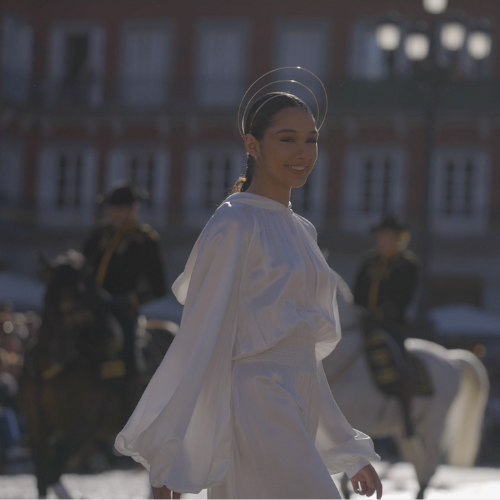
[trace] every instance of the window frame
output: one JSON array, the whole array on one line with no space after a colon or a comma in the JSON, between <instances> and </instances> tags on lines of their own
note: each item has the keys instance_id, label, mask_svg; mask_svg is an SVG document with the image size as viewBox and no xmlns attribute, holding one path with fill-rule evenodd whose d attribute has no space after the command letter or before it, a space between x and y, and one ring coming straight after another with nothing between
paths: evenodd
<instances>
[{"instance_id":1,"label":"window frame","mask_svg":"<svg viewBox=\"0 0 500 500\"><path fill-rule=\"evenodd\" d=\"M166 227L168 219L169 193L170 163L170 154L167 148L161 144L155 143L145 143L143 144L122 144L115 147L110 150L107 157L106 172L105 179L106 191L110 191L117 182L125 180L129 182L130 178L124 171L129 165L132 155L150 155L154 158L155 164L154 172L155 178L152 182L153 189L149 192L151 203L150 207L147 203L141 203L140 215L143 222L148 223L157 228L162 228ZM138 186L142 188L148 188L138 181Z\"/></svg>"},{"instance_id":2,"label":"window frame","mask_svg":"<svg viewBox=\"0 0 500 500\"><path fill-rule=\"evenodd\" d=\"M436 150L433 157L431 175L432 180L431 203L431 221L433 231L439 234L454 235L479 235L484 234L488 231L489 217L490 186L491 172L491 161L490 154L487 148L471 146L439 146ZM474 158L474 162L479 168L476 190L472 204L475 213L468 220L456 215L446 216L440 213L441 195L444 189L445 177L445 169L449 159L454 158L460 161L468 158Z\"/></svg>"},{"instance_id":3,"label":"window frame","mask_svg":"<svg viewBox=\"0 0 500 500\"><path fill-rule=\"evenodd\" d=\"M89 60L92 74L89 81L88 95L85 104L92 106L97 106L101 104L104 96L104 77L106 54L106 33L104 27L99 23L93 22L89 23L83 22L65 22L61 23L56 23L51 26L49 35L46 73L49 81L46 87L46 98L48 103L52 105L57 104L60 99L60 87L62 84L64 76L64 61L65 55L64 40L68 35L86 33L89 35Z\"/></svg>"},{"instance_id":4,"label":"window frame","mask_svg":"<svg viewBox=\"0 0 500 500\"><path fill-rule=\"evenodd\" d=\"M121 102L127 106L136 107L150 107L165 104L168 100L173 81L173 76L175 64L176 51L174 45L176 37L176 28L175 21L171 19L167 18L163 19L139 20L128 21L124 22L121 29L120 70L120 80ZM152 29L159 32L165 33L165 52L166 56L165 67L165 79L162 86L163 90L161 98L156 102L140 102L140 99L136 102L128 97L127 84L127 36L135 32L145 31L147 32Z\"/></svg>"},{"instance_id":5,"label":"window frame","mask_svg":"<svg viewBox=\"0 0 500 500\"><path fill-rule=\"evenodd\" d=\"M196 27L194 70L194 76L195 80L194 84L196 100L199 105L205 108L233 108L237 107L244 92L248 79L250 66L249 61L251 46L251 38L252 24L250 20L239 17L215 19L208 18L199 20ZM241 84L238 89L234 89L235 98L225 102L220 102L208 99L203 95L207 90L207 84L205 77L202 73L202 49L204 36L211 30L230 27L231 31L235 29L242 37L243 53L239 55L243 61L248 61L242 67L241 80Z\"/></svg>"},{"instance_id":6,"label":"window frame","mask_svg":"<svg viewBox=\"0 0 500 500\"><path fill-rule=\"evenodd\" d=\"M240 145L233 143L225 143L221 144L203 144L195 146L187 153L184 183L185 217L186 224L196 229L201 229L208 221L218 207L216 199L211 207L204 206L205 177L204 176L207 170L205 166L210 156L224 158L230 157L232 161L231 174L227 196L229 194L232 187L239 177L244 174L246 157L244 149ZM224 193L222 190L220 202L224 200Z\"/></svg>"},{"instance_id":7,"label":"window frame","mask_svg":"<svg viewBox=\"0 0 500 500\"><path fill-rule=\"evenodd\" d=\"M395 144L375 145L354 145L347 151L344 162L343 180L342 217L342 227L345 231L363 233L379 222L385 213L390 213L403 219L406 211L407 178L408 160L405 148ZM360 210L362 201L361 168L362 159L368 155L379 156L390 156L396 168L396 178L393 182L396 191L392 194L391 207L385 212L381 210L364 216Z\"/></svg>"},{"instance_id":8,"label":"window frame","mask_svg":"<svg viewBox=\"0 0 500 500\"><path fill-rule=\"evenodd\" d=\"M42 150L39 157L37 173L37 204L38 220L41 225L49 227L88 227L93 224L96 207L95 198L97 192L98 170L98 150L92 145L81 143L59 143L46 145ZM82 159L81 168L82 175L81 196L81 202L79 206L73 206L57 208L57 158L63 154L81 154Z\"/></svg>"}]
</instances>

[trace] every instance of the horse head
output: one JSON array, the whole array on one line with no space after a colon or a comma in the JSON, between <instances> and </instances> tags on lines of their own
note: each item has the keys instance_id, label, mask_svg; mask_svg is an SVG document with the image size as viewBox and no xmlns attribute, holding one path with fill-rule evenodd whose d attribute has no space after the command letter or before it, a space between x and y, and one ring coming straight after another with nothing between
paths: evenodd
<instances>
[{"instance_id":1,"label":"horse head","mask_svg":"<svg viewBox=\"0 0 500 500\"><path fill-rule=\"evenodd\" d=\"M71 250L49 262L41 253L40 260L48 275L47 289L45 296L39 338L40 343L48 348L52 352L56 352L59 357L68 358L78 357L82 354L93 357L102 349L103 343L109 336L109 323L107 319L109 313L99 296L84 256L75 250Z\"/></svg>"}]
</instances>

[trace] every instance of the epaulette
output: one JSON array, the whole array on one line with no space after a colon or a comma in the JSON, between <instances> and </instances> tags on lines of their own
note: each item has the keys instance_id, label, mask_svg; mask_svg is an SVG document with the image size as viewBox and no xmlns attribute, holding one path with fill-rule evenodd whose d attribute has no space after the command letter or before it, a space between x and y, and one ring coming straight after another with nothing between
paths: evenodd
<instances>
[{"instance_id":1,"label":"epaulette","mask_svg":"<svg viewBox=\"0 0 500 500\"><path fill-rule=\"evenodd\" d=\"M417 264L418 263L418 259L415 254L411 251L409 250L405 250L403 253L403 257L407 260L413 264Z\"/></svg>"},{"instance_id":2,"label":"epaulette","mask_svg":"<svg viewBox=\"0 0 500 500\"><path fill-rule=\"evenodd\" d=\"M154 241L158 241L160 239L159 234L156 230L155 230L148 224L142 224L140 227L140 231L144 234L145 234Z\"/></svg>"}]
</instances>

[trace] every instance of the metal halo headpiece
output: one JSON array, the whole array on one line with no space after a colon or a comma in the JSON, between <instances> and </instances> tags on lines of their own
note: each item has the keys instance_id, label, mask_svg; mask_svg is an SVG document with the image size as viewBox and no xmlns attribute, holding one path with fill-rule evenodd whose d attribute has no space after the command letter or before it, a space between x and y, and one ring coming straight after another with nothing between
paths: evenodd
<instances>
[{"instance_id":1,"label":"metal halo headpiece","mask_svg":"<svg viewBox=\"0 0 500 500\"><path fill-rule=\"evenodd\" d=\"M238 122L238 129L243 139L245 135L245 116L250 105L254 98L265 88L278 83L291 83L299 85L306 89L313 97L316 105L317 110L316 123L320 125L317 128L319 132L324 123L327 115L328 107L328 96L324 84L318 76L309 70L298 66L288 66L274 69L261 76L251 84L244 94L240 103L238 110L237 120ZM319 123L320 113L318 101L313 91L303 83L291 79L277 80L269 83L263 86L256 92L251 97L245 107L242 116L241 113L241 108L246 97L252 88L262 79L270 74L287 69L294 69L304 71L313 76L320 84L325 96L325 109L323 119ZM264 105L267 101L266 101L261 105Z\"/></svg>"}]
</instances>

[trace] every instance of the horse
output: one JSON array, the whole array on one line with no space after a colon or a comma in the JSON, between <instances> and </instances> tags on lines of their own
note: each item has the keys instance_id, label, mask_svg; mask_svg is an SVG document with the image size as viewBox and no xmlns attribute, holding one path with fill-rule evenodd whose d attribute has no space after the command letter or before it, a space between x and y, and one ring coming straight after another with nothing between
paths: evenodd
<instances>
[{"instance_id":1,"label":"horse","mask_svg":"<svg viewBox=\"0 0 500 500\"><path fill-rule=\"evenodd\" d=\"M172 341L177 326L169 322L153 325L153 331L147 331L147 323L140 324L136 351L142 351L138 364L139 374L123 374L123 362L120 358L121 329L107 302L96 287L82 255L75 251L70 251L51 262L43 261L50 274L45 296L41 322L36 341L27 347L24 366L19 385L19 402L24 414L34 462L39 498L46 498L49 487L61 498L72 498L60 479L67 463L89 442L109 440L121 429Z\"/></svg>"},{"instance_id":2,"label":"horse","mask_svg":"<svg viewBox=\"0 0 500 500\"><path fill-rule=\"evenodd\" d=\"M334 351L323 360L323 366L333 395L348 421L357 429L375 438L393 437L403 459L412 463L415 469L420 489L416 498L424 498L425 491L443 458L452 466L473 466L478 452L481 438L481 431L489 390L489 380L485 367L473 353L463 350L448 350L438 344L421 339L409 338L405 344L406 349L421 360L427 368L433 387L433 395L424 397L414 396L412 403L412 417L415 427L415 435L407 439L399 401L394 397L388 397L377 388L373 380L366 352L363 328L363 311L353 303L353 296L346 282L337 274L338 285L337 300L343 338ZM345 474L342 480L342 489L345 497L349 499L348 480Z\"/></svg>"}]
</instances>

